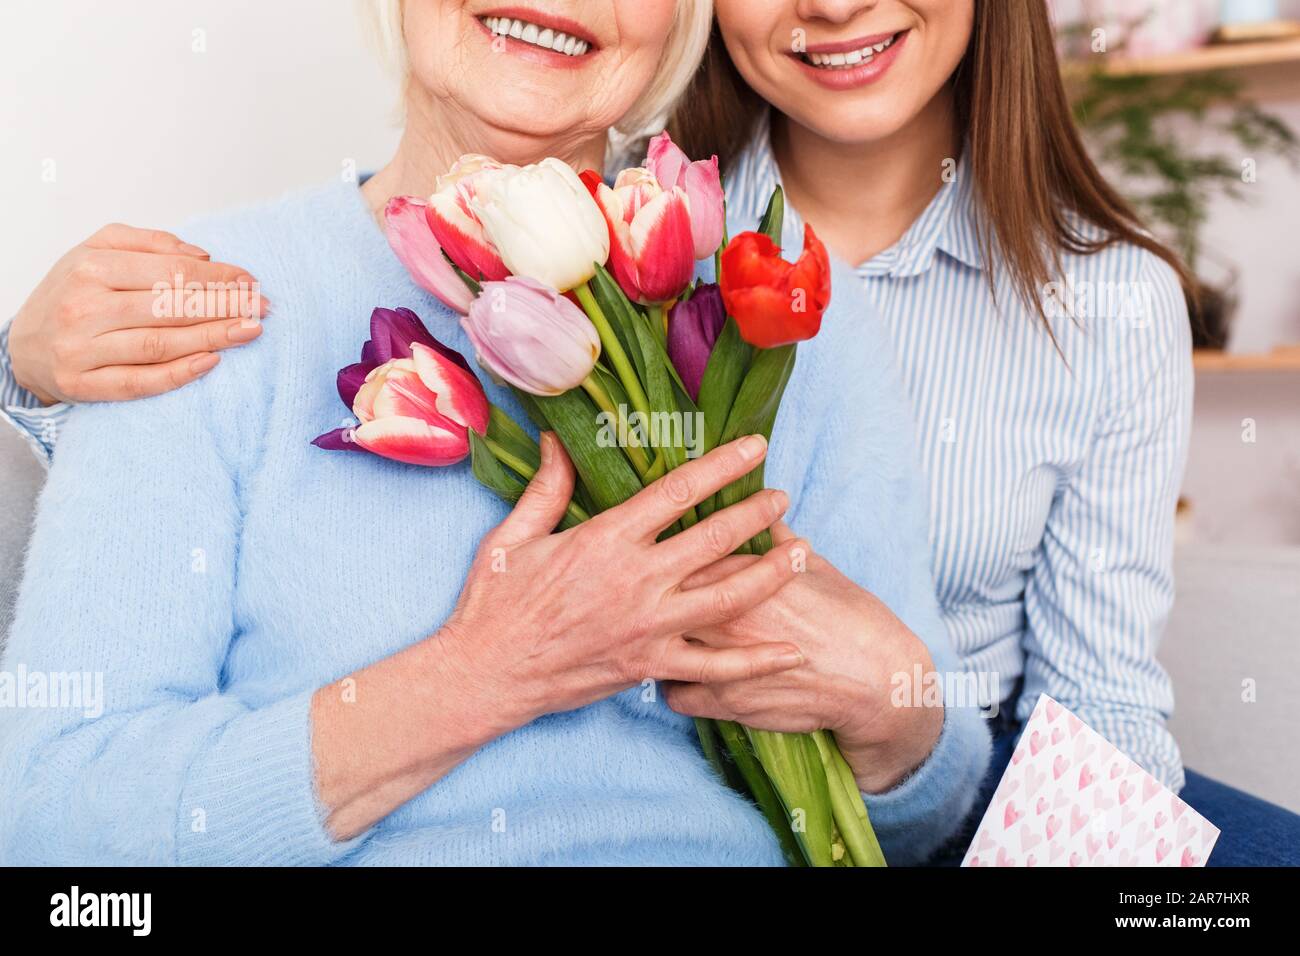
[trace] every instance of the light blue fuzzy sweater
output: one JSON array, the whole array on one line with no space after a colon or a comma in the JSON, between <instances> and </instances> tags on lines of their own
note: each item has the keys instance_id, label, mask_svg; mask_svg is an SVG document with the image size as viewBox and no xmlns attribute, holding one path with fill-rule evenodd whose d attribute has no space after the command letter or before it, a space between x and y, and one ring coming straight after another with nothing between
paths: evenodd
<instances>
[{"instance_id":1,"label":"light blue fuzzy sweater","mask_svg":"<svg viewBox=\"0 0 1300 956\"><path fill-rule=\"evenodd\" d=\"M73 672L103 675L103 714L91 718L79 707L22 706L0 712L0 864L780 864L779 848L758 810L717 781L699 751L691 721L668 710L661 696L638 688L574 712L549 715L497 740L353 842L335 844L325 832L312 784L309 702L314 690L430 635L451 610L478 541L507 510L472 478L468 466L426 470L365 455L322 452L309 440L347 419L333 386L337 369L356 360L374 306L410 306L450 347L473 354L454 317L407 279L352 184L324 187L184 229L183 237L256 274L275 308L258 342L224 354L219 370L180 391L140 402L78 407L62 435L40 507L11 638L0 672L39 680ZM837 566L877 594L927 642L940 669L956 666L930 586L924 494L913 461L909 415L883 328L856 298L857 283L842 271L821 337L803 345L773 438L767 481L792 496L791 525ZM921 859L958 827L987 763L987 732L976 711L950 709L939 745L921 770L897 789L867 801L880 841L895 864ZM517 413L511 398L487 384L492 399Z\"/></svg>"}]
</instances>

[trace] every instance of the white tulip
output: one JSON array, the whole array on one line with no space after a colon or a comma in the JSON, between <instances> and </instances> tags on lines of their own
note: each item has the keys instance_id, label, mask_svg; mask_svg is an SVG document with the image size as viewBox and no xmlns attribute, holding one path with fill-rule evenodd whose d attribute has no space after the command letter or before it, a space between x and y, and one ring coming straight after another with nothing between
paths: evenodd
<instances>
[{"instance_id":1,"label":"white tulip","mask_svg":"<svg viewBox=\"0 0 1300 956\"><path fill-rule=\"evenodd\" d=\"M595 264L605 264L609 253L609 232L605 219L584 184L571 167L556 158L546 158L538 164L482 171L475 179L475 193L469 204L511 274L531 278L562 292L580 286L595 274Z\"/></svg>"}]
</instances>

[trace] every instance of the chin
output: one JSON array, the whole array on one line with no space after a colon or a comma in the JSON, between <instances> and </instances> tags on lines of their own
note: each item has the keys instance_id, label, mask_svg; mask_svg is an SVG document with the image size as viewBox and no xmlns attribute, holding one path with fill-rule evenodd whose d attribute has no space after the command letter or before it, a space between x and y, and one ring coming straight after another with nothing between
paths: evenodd
<instances>
[{"instance_id":1,"label":"chin","mask_svg":"<svg viewBox=\"0 0 1300 956\"><path fill-rule=\"evenodd\" d=\"M910 114L895 103L865 103L851 104L832 98L823 100L815 96L802 101L795 110L785 111L786 115L829 142L845 145L853 145L878 142L896 134L907 124Z\"/></svg>"},{"instance_id":2,"label":"chin","mask_svg":"<svg viewBox=\"0 0 1300 956\"><path fill-rule=\"evenodd\" d=\"M479 120L494 131L501 140L501 150L508 150L513 142L524 144L538 139L555 140L593 127L592 118L573 109L574 104L589 101L589 96L557 96L554 88L532 96L527 89L512 88L510 94L474 103L473 111ZM500 161L517 162L504 155L494 155Z\"/></svg>"}]
</instances>

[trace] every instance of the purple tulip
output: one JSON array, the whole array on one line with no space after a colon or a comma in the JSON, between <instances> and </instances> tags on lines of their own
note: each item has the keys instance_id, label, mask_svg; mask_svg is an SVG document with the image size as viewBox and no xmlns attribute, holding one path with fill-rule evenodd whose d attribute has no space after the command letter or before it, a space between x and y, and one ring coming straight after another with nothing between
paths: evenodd
<instances>
[{"instance_id":1,"label":"purple tulip","mask_svg":"<svg viewBox=\"0 0 1300 956\"><path fill-rule=\"evenodd\" d=\"M705 284L698 287L691 298L677 304L670 313L667 334L667 351L693 401L698 399L701 382L715 343L725 324L726 315L719 287L715 284Z\"/></svg>"}]
</instances>

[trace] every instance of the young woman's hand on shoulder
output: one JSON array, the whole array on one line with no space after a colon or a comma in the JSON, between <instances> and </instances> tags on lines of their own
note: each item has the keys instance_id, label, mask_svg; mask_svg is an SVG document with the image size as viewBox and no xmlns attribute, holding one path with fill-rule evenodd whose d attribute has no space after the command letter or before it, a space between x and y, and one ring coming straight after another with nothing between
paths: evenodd
<instances>
[{"instance_id":1,"label":"young woman's hand on shoulder","mask_svg":"<svg viewBox=\"0 0 1300 956\"><path fill-rule=\"evenodd\" d=\"M250 342L260 334L260 320L270 308L251 277L239 266L211 261L206 252L165 231L110 224L68 252L50 270L15 316L10 330L9 348L15 380L45 404L60 402L119 401L163 393L184 386L217 365L217 351ZM187 298L174 291L200 282L206 294Z\"/></svg>"}]
</instances>

